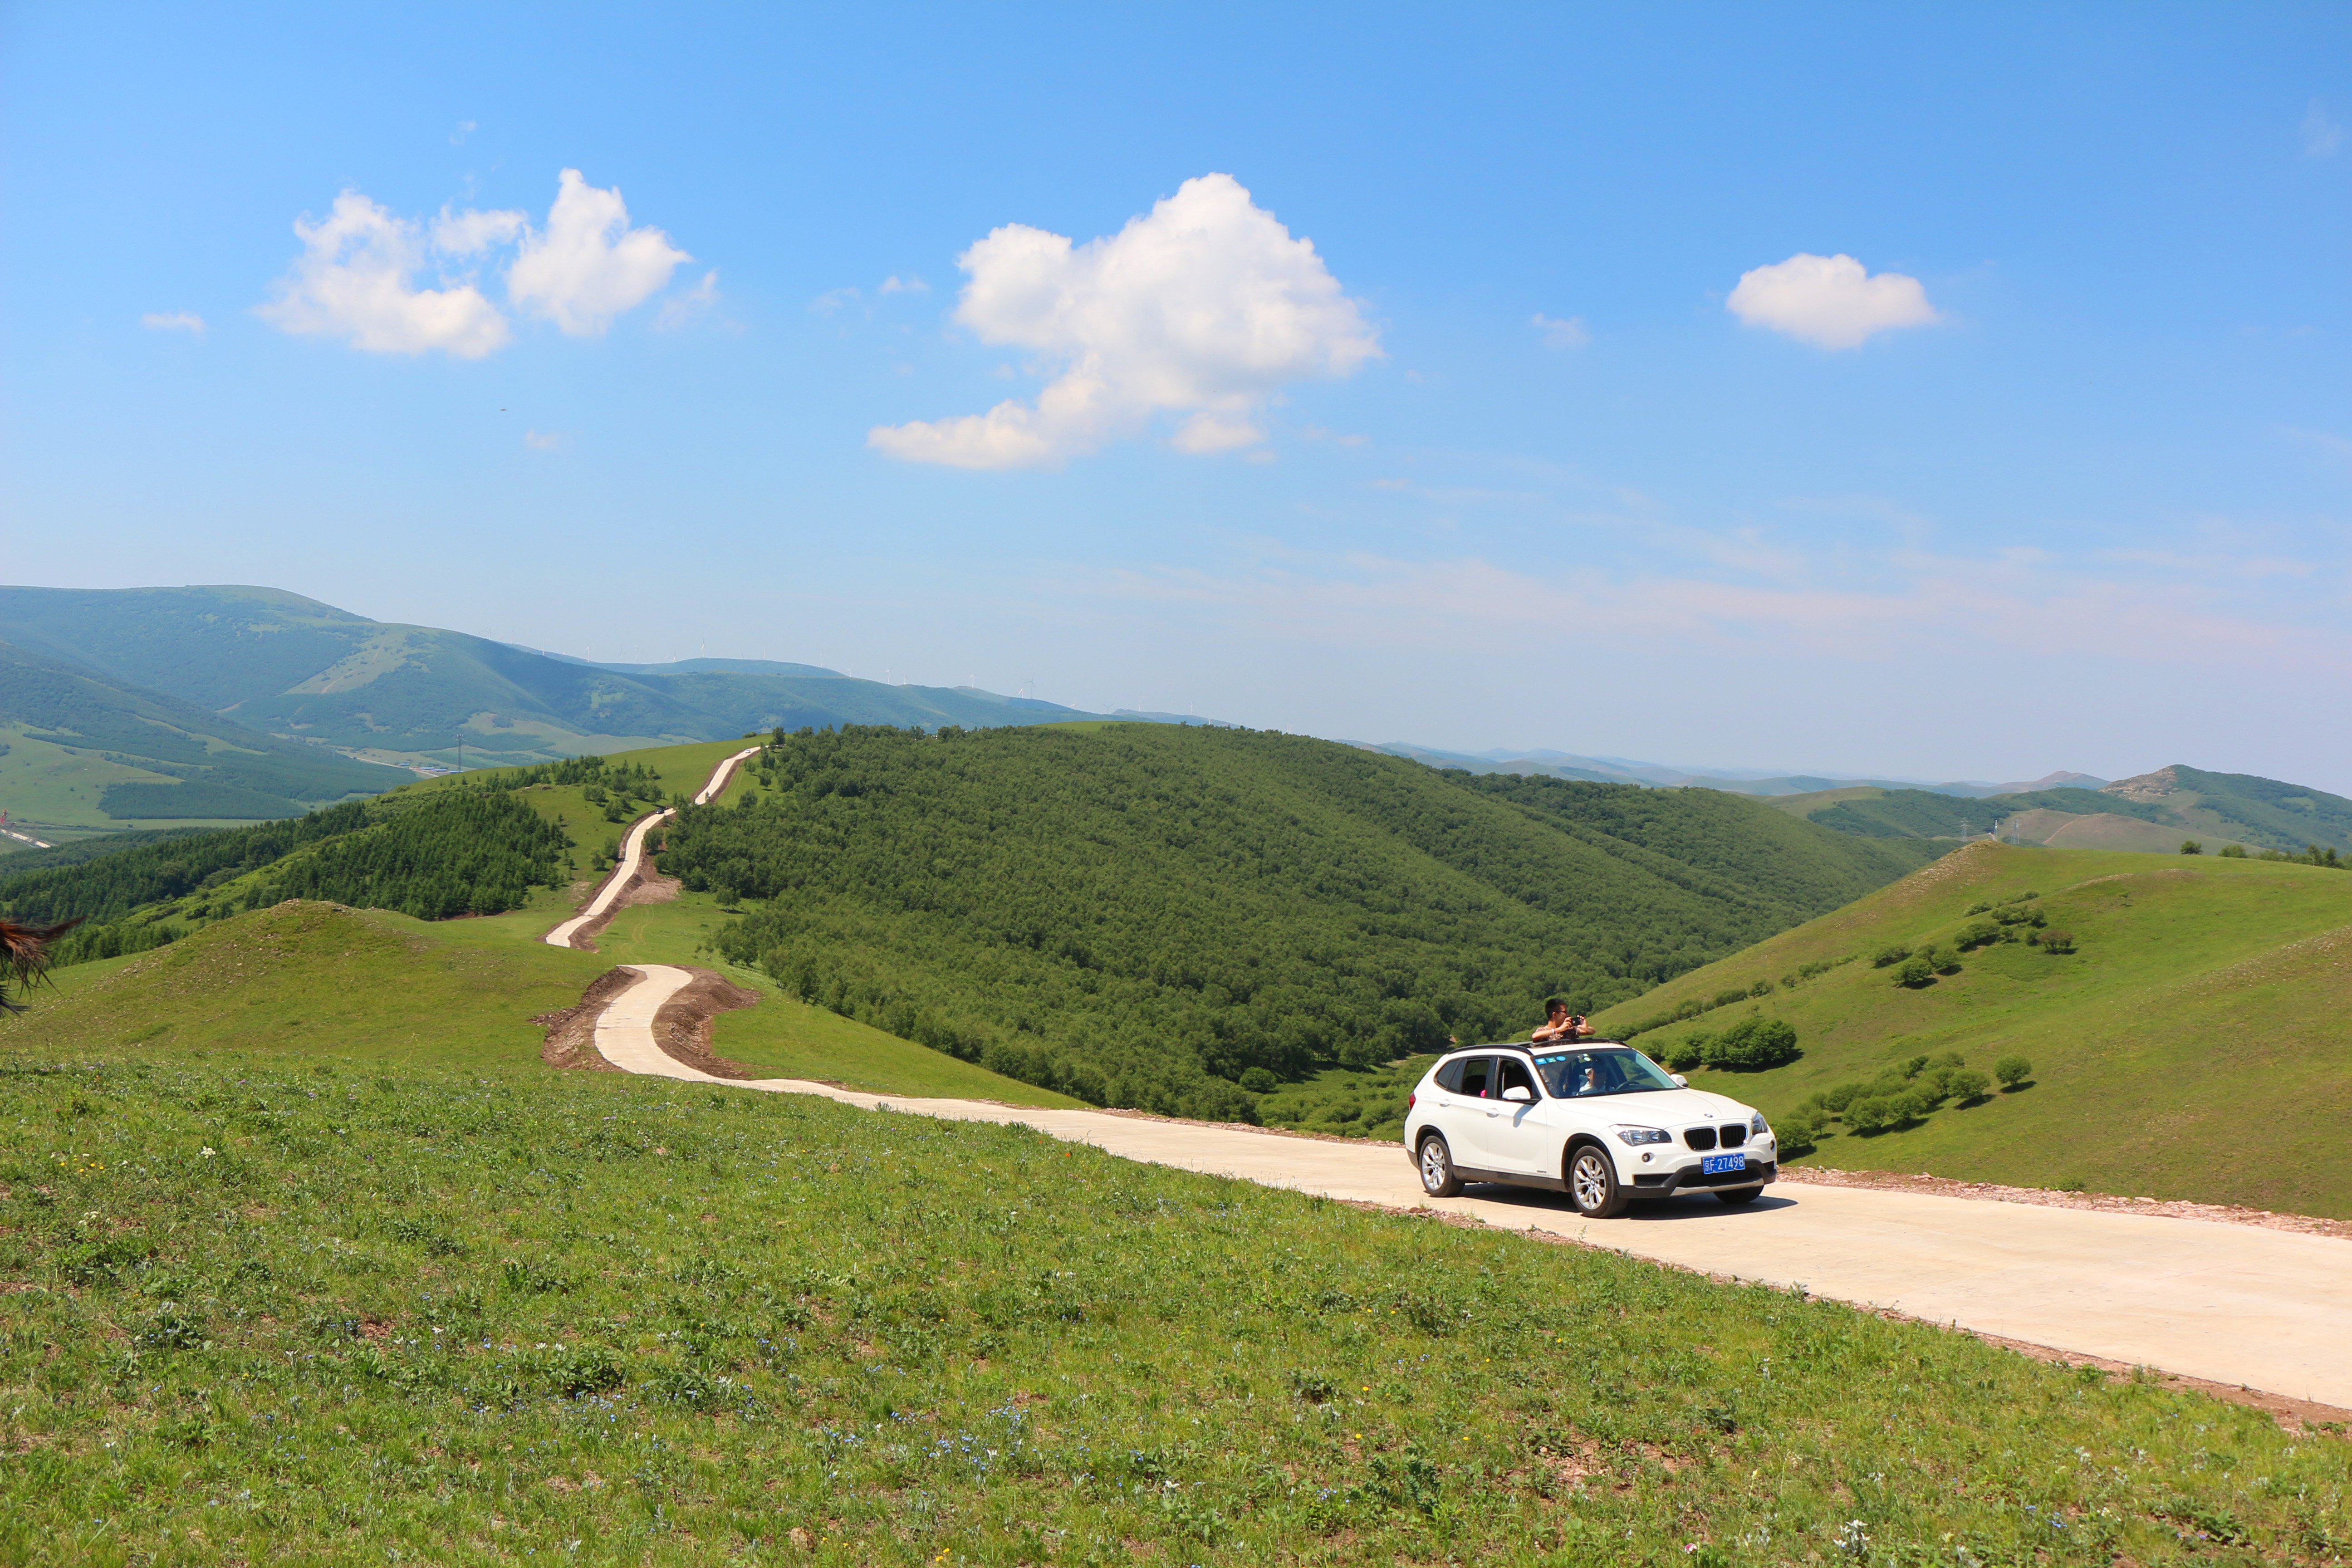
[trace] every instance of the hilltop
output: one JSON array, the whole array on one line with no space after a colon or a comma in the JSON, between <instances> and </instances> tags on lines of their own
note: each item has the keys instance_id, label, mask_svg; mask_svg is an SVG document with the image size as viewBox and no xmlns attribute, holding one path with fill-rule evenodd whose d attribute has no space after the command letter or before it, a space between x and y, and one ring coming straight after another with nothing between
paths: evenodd
<instances>
[{"instance_id":1,"label":"hilltop","mask_svg":"<svg viewBox=\"0 0 2352 1568\"><path fill-rule=\"evenodd\" d=\"M2245 774L2219 773L2177 764L2095 789L2067 786L1997 794L1969 800L1927 790L1850 784L1775 799L1776 807L1842 832L1877 837L1974 837L1996 831L2004 841L2063 847L2169 851L2193 837L2210 854L2227 847L2294 854L2313 846L2352 854L2352 801L2315 788Z\"/></svg>"},{"instance_id":2,"label":"hilltop","mask_svg":"<svg viewBox=\"0 0 2352 1568\"><path fill-rule=\"evenodd\" d=\"M1820 1096L1859 1087L1859 1099L1895 1101L1929 1084L1948 1053L1983 1073L2011 1055L2031 1062L2030 1088L1941 1097L1877 1131L1829 1121L1813 1159L1835 1166L2218 1202L2337 1216L2352 1215L2352 1181L2334 1153L2334 1130L2352 1115L2352 1040L2343 1026L2352 948L2352 875L2323 867L2237 859L2026 847L1979 842L1839 910L1684 975L1595 1017L1604 1033L1630 1034L1652 1055L1685 1060L1692 1040L1753 1016L1792 1026L1802 1059L1765 1071L1726 1074L1726 1088L1785 1121Z\"/></svg>"},{"instance_id":3,"label":"hilltop","mask_svg":"<svg viewBox=\"0 0 2352 1568\"><path fill-rule=\"evenodd\" d=\"M82 830L292 816L314 805L385 790L414 776L408 771L358 762L336 752L263 733L190 701L107 677L79 666L0 642L0 804L15 821L40 828Z\"/></svg>"},{"instance_id":4,"label":"hilltop","mask_svg":"<svg viewBox=\"0 0 2352 1568\"><path fill-rule=\"evenodd\" d=\"M735 804L684 811L667 833L661 868L747 912L715 941L737 963L761 965L800 995L958 1055L1025 1051L1047 1083L1096 1101L1227 1118L1251 1113L1242 1082L1267 1084L1335 1059L1375 1061L1518 1026L1554 991L1597 1007L1835 906L1920 864L1936 847L1843 837L1728 795L1440 773L1331 742L1252 731L1140 724L1081 724L925 736L885 730L784 737L751 763Z\"/></svg>"},{"instance_id":5,"label":"hilltop","mask_svg":"<svg viewBox=\"0 0 2352 1568\"><path fill-rule=\"evenodd\" d=\"M0 638L117 681L159 691L213 714L233 713L242 726L385 763L436 766L511 764L734 736L746 731L850 723L965 727L1029 723L1086 716L1059 705L976 689L884 685L812 666L703 658L666 665L597 664L444 629L375 621L283 590L234 585L119 590L0 587Z\"/></svg>"}]
</instances>

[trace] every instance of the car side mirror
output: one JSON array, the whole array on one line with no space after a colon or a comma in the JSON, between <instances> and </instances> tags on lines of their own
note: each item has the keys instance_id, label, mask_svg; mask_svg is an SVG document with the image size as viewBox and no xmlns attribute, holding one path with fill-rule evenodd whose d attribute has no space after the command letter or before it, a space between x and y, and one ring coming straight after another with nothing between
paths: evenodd
<instances>
[{"instance_id":1,"label":"car side mirror","mask_svg":"<svg viewBox=\"0 0 2352 1568\"><path fill-rule=\"evenodd\" d=\"M1502 1099L1507 1101L1521 1103L1531 1103L1534 1098L1531 1090L1524 1086L1516 1085L1506 1089L1502 1094Z\"/></svg>"},{"instance_id":2,"label":"car side mirror","mask_svg":"<svg viewBox=\"0 0 2352 1568\"><path fill-rule=\"evenodd\" d=\"M1687 1088L1689 1083L1686 1076L1679 1073L1670 1074L1674 1082L1679 1087Z\"/></svg>"}]
</instances>

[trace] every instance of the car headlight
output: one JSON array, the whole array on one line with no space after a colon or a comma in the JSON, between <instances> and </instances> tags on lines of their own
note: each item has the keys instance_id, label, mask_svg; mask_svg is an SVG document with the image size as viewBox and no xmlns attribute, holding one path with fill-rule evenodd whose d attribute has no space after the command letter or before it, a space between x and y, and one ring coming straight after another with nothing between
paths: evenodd
<instances>
[{"instance_id":1,"label":"car headlight","mask_svg":"<svg viewBox=\"0 0 2352 1568\"><path fill-rule=\"evenodd\" d=\"M1769 1135L1770 1130L1766 1119L1759 1111L1752 1115L1749 1130L1752 1136L1759 1137Z\"/></svg>"},{"instance_id":2,"label":"car headlight","mask_svg":"<svg viewBox=\"0 0 2352 1568\"><path fill-rule=\"evenodd\" d=\"M1671 1142L1670 1135L1664 1130L1653 1127L1622 1124L1616 1124L1611 1129L1622 1142L1631 1145Z\"/></svg>"}]
</instances>

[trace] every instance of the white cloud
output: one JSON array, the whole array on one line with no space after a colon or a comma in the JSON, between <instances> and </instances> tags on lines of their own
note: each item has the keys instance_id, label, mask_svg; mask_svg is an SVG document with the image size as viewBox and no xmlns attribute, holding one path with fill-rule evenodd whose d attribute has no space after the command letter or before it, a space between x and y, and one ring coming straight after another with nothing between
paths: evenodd
<instances>
[{"instance_id":1,"label":"white cloud","mask_svg":"<svg viewBox=\"0 0 2352 1568\"><path fill-rule=\"evenodd\" d=\"M400 219L357 191L339 195L329 216L319 223L299 218L293 226L305 249L256 313L289 333L341 338L365 352L418 353L438 349L463 358L481 358L506 345L510 334L507 321L470 281L442 289L418 289L411 280L425 260L425 240L419 224Z\"/></svg>"},{"instance_id":2,"label":"white cloud","mask_svg":"<svg viewBox=\"0 0 2352 1568\"><path fill-rule=\"evenodd\" d=\"M861 291L854 286L845 286L825 292L811 301L809 308L812 312L823 315L832 315L846 306L856 302L861 297Z\"/></svg>"},{"instance_id":3,"label":"white cloud","mask_svg":"<svg viewBox=\"0 0 2352 1568\"><path fill-rule=\"evenodd\" d=\"M629 228L626 209L617 187L607 190L588 185L577 169L563 169L545 232L528 230L508 277L509 296L519 307L551 321L569 335L600 335L614 317L637 306L667 285L677 266L692 258L655 226Z\"/></svg>"},{"instance_id":4,"label":"white cloud","mask_svg":"<svg viewBox=\"0 0 2352 1568\"><path fill-rule=\"evenodd\" d=\"M912 293L927 293L930 291L929 285L920 278L911 275L904 279L894 274L887 279L879 287L878 293L885 296L902 292Z\"/></svg>"},{"instance_id":5,"label":"white cloud","mask_svg":"<svg viewBox=\"0 0 2352 1568\"><path fill-rule=\"evenodd\" d=\"M1591 336L1581 317L1573 317L1562 320L1549 318L1539 312L1532 318L1532 323L1542 334L1545 345L1551 348L1570 350L1581 348L1591 343Z\"/></svg>"},{"instance_id":6,"label":"white cloud","mask_svg":"<svg viewBox=\"0 0 2352 1568\"><path fill-rule=\"evenodd\" d=\"M201 316L188 311L163 313L145 313L141 318L141 324L148 330L165 331L184 331L199 337L206 332L206 324Z\"/></svg>"},{"instance_id":7,"label":"white cloud","mask_svg":"<svg viewBox=\"0 0 2352 1568\"><path fill-rule=\"evenodd\" d=\"M533 450L549 451L560 449L564 444L563 438L559 433L541 433L534 428L526 430L524 440L526 447Z\"/></svg>"},{"instance_id":8,"label":"white cloud","mask_svg":"<svg viewBox=\"0 0 2352 1568\"><path fill-rule=\"evenodd\" d=\"M1861 262L1844 254L1827 258L1801 252L1787 260L1745 272L1726 307L1749 325L1765 327L1826 349L1855 348L1880 331L1934 323L1941 320L1917 279L1897 273L1868 274Z\"/></svg>"},{"instance_id":9,"label":"white cloud","mask_svg":"<svg viewBox=\"0 0 2352 1568\"><path fill-rule=\"evenodd\" d=\"M2334 154L2344 144L2346 129L2329 115L2323 101L2315 98L2310 101L2301 125L2305 153L2309 156L2323 157Z\"/></svg>"},{"instance_id":10,"label":"white cloud","mask_svg":"<svg viewBox=\"0 0 2352 1568\"><path fill-rule=\"evenodd\" d=\"M477 122L470 121L464 121L457 123L449 139L450 144L454 146L462 145L467 136L478 128Z\"/></svg>"},{"instance_id":11,"label":"white cloud","mask_svg":"<svg viewBox=\"0 0 2352 1568\"><path fill-rule=\"evenodd\" d=\"M1376 335L1306 238L1297 238L1228 174L1196 177L1118 233L1076 247L1069 238L1020 224L1000 227L965 251L958 264L970 277L954 318L985 342L1033 349L1059 371L1032 405L1007 400L985 414L871 429L868 445L900 459L983 468L1054 466L1142 429L1160 412L1189 415L1171 440L1179 450L1200 453L1236 450L1265 438L1250 416L1290 383L1318 375L1346 376L1380 353Z\"/></svg>"},{"instance_id":12,"label":"white cloud","mask_svg":"<svg viewBox=\"0 0 2352 1568\"><path fill-rule=\"evenodd\" d=\"M452 256L472 256L510 243L529 227L527 216L518 211L453 211L446 205L432 229L432 246L436 251Z\"/></svg>"},{"instance_id":13,"label":"white cloud","mask_svg":"<svg viewBox=\"0 0 2352 1568\"><path fill-rule=\"evenodd\" d=\"M656 331L677 331L691 325L706 317L717 308L719 299L717 284L718 272L714 268L694 288L665 303L655 321Z\"/></svg>"}]
</instances>

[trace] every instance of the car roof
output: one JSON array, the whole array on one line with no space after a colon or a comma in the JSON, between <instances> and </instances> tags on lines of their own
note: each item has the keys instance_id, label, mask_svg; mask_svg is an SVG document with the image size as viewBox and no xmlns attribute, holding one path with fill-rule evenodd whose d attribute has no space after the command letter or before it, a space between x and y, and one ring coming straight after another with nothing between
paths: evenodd
<instances>
[{"instance_id":1,"label":"car roof","mask_svg":"<svg viewBox=\"0 0 2352 1568\"><path fill-rule=\"evenodd\" d=\"M1588 1040L1568 1043L1505 1042L1456 1047L1444 1054L1433 1068L1456 1058L1474 1054L1508 1052L1532 1056L1539 1051L1548 1054L1556 1051L1580 1049L1609 1048L1632 1050L1636 1047L1623 1042L1601 1040Z\"/></svg>"}]
</instances>

